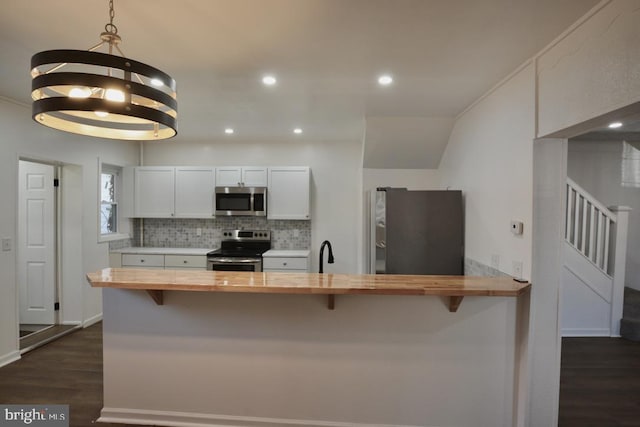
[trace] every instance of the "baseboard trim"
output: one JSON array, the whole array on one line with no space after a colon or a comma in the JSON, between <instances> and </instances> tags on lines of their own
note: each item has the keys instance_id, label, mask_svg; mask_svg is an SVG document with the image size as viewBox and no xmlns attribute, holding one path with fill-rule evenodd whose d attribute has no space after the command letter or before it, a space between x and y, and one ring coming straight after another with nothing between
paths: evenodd
<instances>
[{"instance_id":1,"label":"baseboard trim","mask_svg":"<svg viewBox=\"0 0 640 427\"><path fill-rule=\"evenodd\" d=\"M61 325L66 326L81 326L82 324L82 322L80 321L63 321L61 324Z\"/></svg>"},{"instance_id":2,"label":"baseboard trim","mask_svg":"<svg viewBox=\"0 0 640 427\"><path fill-rule=\"evenodd\" d=\"M95 324L103 320L103 314L101 313L97 315L85 320L82 325L84 329Z\"/></svg>"},{"instance_id":3,"label":"baseboard trim","mask_svg":"<svg viewBox=\"0 0 640 427\"><path fill-rule=\"evenodd\" d=\"M161 426L190 427L309 427L419 427L407 425L371 424L304 420L250 417L196 413L190 413L169 411L141 410L121 408L108 408L104 407L97 421L101 423L114 423Z\"/></svg>"},{"instance_id":4,"label":"baseboard trim","mask_svg":"<svg viewBox=\"0 0 640 427\"><path fill-rule=\"evenodd\" d=\"M562 337L611 337L611 331L607 328L562 328Z\"/></svg>"},{"instance_id":5,"label":"baseboard trim","mask_svg":"<svg viewBox=\"0 0 640 427\"><path fill-rule=\"evenodd\" d=\"M21 359L21 356L20 351L14 351L2 356L0 356L0 367L2 367Z\"/></svg>"}]
</instances>

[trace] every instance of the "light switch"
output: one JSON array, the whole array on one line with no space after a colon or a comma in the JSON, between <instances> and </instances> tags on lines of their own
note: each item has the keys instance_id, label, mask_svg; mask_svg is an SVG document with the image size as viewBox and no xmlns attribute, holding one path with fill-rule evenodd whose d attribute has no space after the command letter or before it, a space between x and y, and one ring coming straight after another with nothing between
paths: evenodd
<instances>
[{"instance_id":1,"label":"light switch","mask_svg":"<svg viewBox=\"0 0 640 427\"><path fill-rule=\"evenodd\" d=\"M2 251L11 251L12 249L12 242L11 238L2 238L1 245L2 243Z\"/></svg>"}]
</instances>

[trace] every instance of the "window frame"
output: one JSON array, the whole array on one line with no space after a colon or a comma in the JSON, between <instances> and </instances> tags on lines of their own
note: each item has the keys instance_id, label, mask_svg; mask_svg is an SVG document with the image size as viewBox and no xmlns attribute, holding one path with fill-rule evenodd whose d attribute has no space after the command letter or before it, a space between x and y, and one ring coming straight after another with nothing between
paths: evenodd
<instances>
[{"instance_id":1,"label":"window frame","mask_svg":"<svg viewBox=\"0 0 640 427\"><path fill-rule=\"evenodd\" d=\"M126 239L131 237L129 233L124 231L130 228L126 226L126 222L122 215L121 209L123 177L123 167L106 163L102 163L98 158L97 191L97 226L98 242L105 242ZM116 207L115 226L115 232L102 234L102 205L109 204ZM114 175L114 202L103 203L102 198L102 174L109 174Z\"/></svg>"}]
</instances>

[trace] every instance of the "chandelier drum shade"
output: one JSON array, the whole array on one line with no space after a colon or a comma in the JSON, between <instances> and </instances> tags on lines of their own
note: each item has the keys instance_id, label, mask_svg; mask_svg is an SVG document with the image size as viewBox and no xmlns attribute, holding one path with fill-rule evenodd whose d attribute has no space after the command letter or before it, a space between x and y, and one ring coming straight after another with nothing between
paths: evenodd
<instances>
[{"instance_id":1,"label":"chandelier drum shade","mask_svg":"<svg viewBox=\"0 0 640 427\"><path fill-rule=\"evenodd\" d=\"M149 65L125 57L118 45L121 40L113 23L113 4L111 0L110 4L111 20L101 35L102 42L88 50L50 50L37 53L31 59L32 93L32 117L36 122L59 130L96 137L127 140L158 140L170 138L177 134L177 106L176 83L169 75ZM95 51L104 45L108 46L109 54ZM122 56L114 55L113 50L118 51Z\"/></svg>"}]
</instances>

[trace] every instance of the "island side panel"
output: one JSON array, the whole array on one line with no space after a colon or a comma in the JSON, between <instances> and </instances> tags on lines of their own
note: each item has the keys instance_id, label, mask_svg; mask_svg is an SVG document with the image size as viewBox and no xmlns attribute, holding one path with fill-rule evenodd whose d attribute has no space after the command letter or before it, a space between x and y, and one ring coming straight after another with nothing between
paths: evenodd
<instances>
[{"instance_id":1,"label":"island side panel","mask_svg":"<svg viewBox=\"0 0 640 427\"><path fill-rule=\"evenodd\" d=\"M335 311L326 310L326 297L318 295L285 295L233 294L173 291L164 292L164 306L157 306L144 291L104 289L104 420L121 419L191 421L200 419L213 425L241 425L238 420L251 419L259 425L278 425L278 421L306 420L322 426L331 421L355 425L389 424L400 426L512 426L514 418L516 325L517 298L505 297L466 297L457 313L449 313L445 297L351 295L338 297Z\"/></svg>"}]
</instances>

